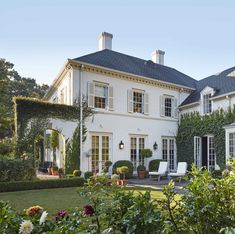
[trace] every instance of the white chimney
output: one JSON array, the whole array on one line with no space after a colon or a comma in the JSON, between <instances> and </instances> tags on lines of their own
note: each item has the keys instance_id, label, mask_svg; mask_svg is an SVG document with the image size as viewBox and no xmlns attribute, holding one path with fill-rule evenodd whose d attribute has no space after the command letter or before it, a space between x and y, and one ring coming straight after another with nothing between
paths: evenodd
<instances>
[{"instance_id":1,"label":"white chimney","mask_svg":"<svg viewBox=\"0 0 235 234\"><path fill-rule=\"evenodd\" d=\"M99 37L99 51L106 49L112 50L112 41L113 35L109 33L105 32L102 32Z\"/></svg>"},{"instance_id":2,"label":"white chimney","mask_svg":"<svg viewBox=\"0 0 235 234\"><path fill-rule=\"evenodd\" d=\"M159 64L164 65L164 58L165 52L161 50L156 50L152 52L151 57L152 62Z\"/></svg>"}]
</instances>

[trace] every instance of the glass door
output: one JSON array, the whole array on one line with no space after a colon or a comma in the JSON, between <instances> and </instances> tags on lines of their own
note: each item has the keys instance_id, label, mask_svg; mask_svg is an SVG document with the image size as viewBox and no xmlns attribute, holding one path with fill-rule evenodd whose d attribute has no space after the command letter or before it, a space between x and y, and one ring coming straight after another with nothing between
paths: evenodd
<instances>
[{"instance_id":1,"label":"glass door","mask_svg":"<svg viewBox=\"0 0 235 234\"><path fill-rule=\"evenodd\" d=\"M141 136L134 136L130 138L130 144L131 142L130 149L130 154L131 162L133 163L134 171L138 171L137 170L138 165L143 164L144 164L144 158L141 157L141 150L145 148L145 137Z\"/></svg>"},{"instance_id":2,"label":"glass door","mask_svg":"<svg viewBox=\"0 0 235 234\"><path fill-rule=\"evenodd\" d=\"M164 161L168 161L168 165L169 171L173 171L175 168L175 140L174 138L170 138L166 137L168 138L162 138L162 158Z\"/></svg>"},{"instance_id":3,"label":"glass door","mask_svg":"<svg viewBox=\"0 0 235 234\"><path fill-rule=\"evenodd\" d=\"M106 135L93 135L92 138L92 159L91 164L92 172L96 174L99 173L101 173L104 168L104 163L109 160L110 160L110 136Z\"/></svg>"},{"instance_id":4,"label":"glass door","mask_svg":"<svg viewBox=\"0 0 235 234\"><path fill-rule=\"evenodd\" d=\"M208 136L208 169L210 170L214 170L215 168L216 161L215 150L214 137L212 136Z\"/></svg>"}]
</instances>

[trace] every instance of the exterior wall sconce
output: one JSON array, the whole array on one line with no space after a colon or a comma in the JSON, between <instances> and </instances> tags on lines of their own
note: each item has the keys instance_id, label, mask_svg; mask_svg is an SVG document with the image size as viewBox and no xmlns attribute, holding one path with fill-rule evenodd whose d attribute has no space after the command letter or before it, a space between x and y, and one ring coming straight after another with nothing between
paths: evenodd
<instances>
[{"instance_id":1,"label":"exterior wall sconce","mask_svg":"<svg viewBox=\"0 0 235 234\"><path fill-rule=\"evenodd\" d=\"M156 140L153 146L153 149L156 151L158 148L158 144L157 146Z\"/></svg>"},{"instance_id":2,"label":"exterior wall sconce","mask_svg":"<svg viewBox=\"0 0 235 234\"><path fill-rule=\"evenodd\" d=\"M124 147L124 143L121 141L119 144L119 149L123 149Z\"/></svg>"}]
</instances>

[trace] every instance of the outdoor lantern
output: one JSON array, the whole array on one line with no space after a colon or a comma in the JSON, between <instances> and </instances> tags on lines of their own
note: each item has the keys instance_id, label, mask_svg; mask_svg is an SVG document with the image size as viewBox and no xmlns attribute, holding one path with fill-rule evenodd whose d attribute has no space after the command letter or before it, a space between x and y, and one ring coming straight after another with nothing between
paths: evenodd
<instances>
[{"instance_id":1,"label":"outdoor lantern","mask_svg":"<svg viewBox=\"0 0 235 234\"><path fill-rule=\"evenodd\" d=\"M158 146L156 142L156 140L153 146L153 149L156 150L157 150Z\"/></svg>"},{"instance_id":2,"label":"outdoor lantern","mask_svg":"<svg viewBox=\"0 0 235 234\"><path fill-rule=\"evenodd\" d=\"M124 147L124 143L121 141L119 144L119 149L123 149Z\"/></svg>"}]
</instances>

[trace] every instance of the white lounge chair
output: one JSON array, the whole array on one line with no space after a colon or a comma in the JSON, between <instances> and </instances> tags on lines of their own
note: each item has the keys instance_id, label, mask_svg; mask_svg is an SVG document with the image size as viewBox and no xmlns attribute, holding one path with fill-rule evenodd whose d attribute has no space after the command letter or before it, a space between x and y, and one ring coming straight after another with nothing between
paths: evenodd
<instances>
[{"instance_id":1,"label":"white lounge chair","mask_svg":"<svg viewBox=\"0 0 235 234\"><path fill-rule=\"evenodd\" d=\"M154 172L156 171L149 172L149 176L158 176L158 181L160 181L161 176L165 176L167 172L168 166L168 162L164 161L161 161L159 164L159 166L158 171Z\"/></svg>"},{"instance_id":2,"label":"white lounge chair","mask_svg":"<svg viewBox=\"0 0 235 234\"><path fill-rule=\"evenodd\" d=\"M179 162L177 168L177 172L175 173L169 173L168 176L170 177L174 177L179 178L179 182L181 182L182 177L184 177L186 175L187 171L187 163L185 162Z\"/></svg>"}]
</instances>

